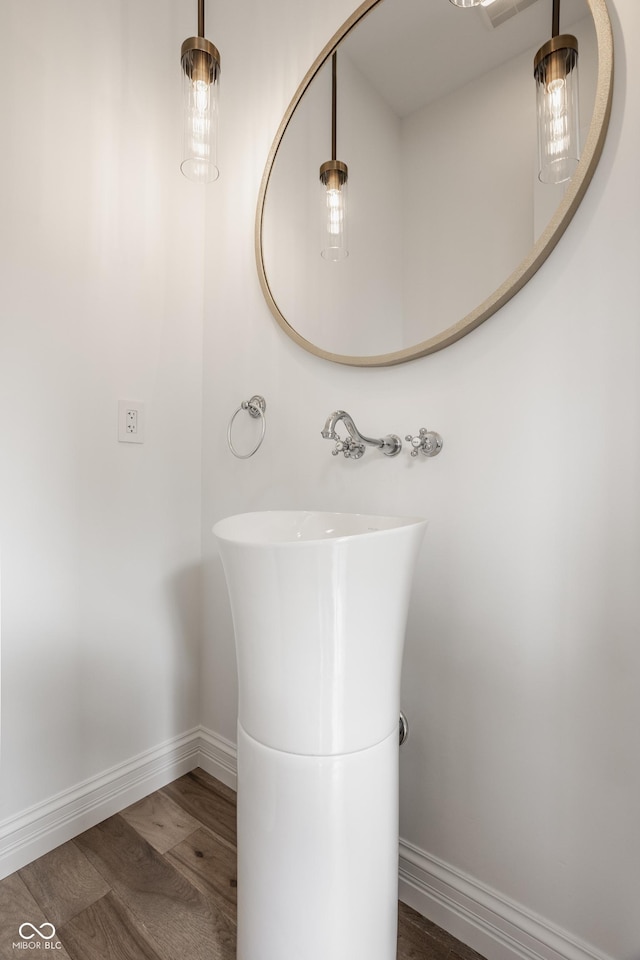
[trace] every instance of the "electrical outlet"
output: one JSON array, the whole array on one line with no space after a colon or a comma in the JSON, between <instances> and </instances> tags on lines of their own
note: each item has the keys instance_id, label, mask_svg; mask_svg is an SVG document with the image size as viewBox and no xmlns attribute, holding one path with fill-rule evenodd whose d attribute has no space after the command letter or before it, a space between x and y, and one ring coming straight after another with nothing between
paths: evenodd
<instances>
[{"instance_id":1,"label":"electrical outlet","mask_svg":"<svg viewBox=\"0 0 640 960\"><path fill-rule=\"evenodd\" d=\"M118 439L121 442L136 443L144 443L144 405L141 401L121 400L118 403Z\"/></svg>"},{"instance_id":2,"label":"electrical outlet","mask_svg":"<svg viewBox=\"0 0 640 960\"><path fill-rule=\"evenodd\" d=\"M127 434L133 434L137 435L138 429L138 411L134 408L127 408L125 415L125 430Z\"/></svg>"}]
</instances>

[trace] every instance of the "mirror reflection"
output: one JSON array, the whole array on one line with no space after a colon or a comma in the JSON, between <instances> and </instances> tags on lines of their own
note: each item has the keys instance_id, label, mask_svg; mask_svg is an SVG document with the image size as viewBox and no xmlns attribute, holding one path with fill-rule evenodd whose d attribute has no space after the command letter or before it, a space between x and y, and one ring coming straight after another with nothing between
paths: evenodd
<instances>
[{"instance_id":1,"label":"mirror reflection","mask_svg":"<svg viewBox=\"0 0 640 960\"><path fill-rule=\"evenodd\" d=\"M527 257L552 218L571 180L559 185L540 183L537 174L536 99L532 59L551 34L551 0L500 0L465 11L444 0L381 0L349 30L338 46L334 111L332 107L332 57L328 57L312 78L292 114L268 172L258 239L264 286L277 316L309 347L345 362L390 362L388 356L438 338L467 318L495 293ZM334 261L322 256L324 223L319 169L332 155L332 119L339 161L348 166L348 256ZM598 74L598 49L593 17L587 0L563 0L561 32L575 35L580 49L579 93L581 142L585 142L593 114Z\"/></svg>"}]
</instances>

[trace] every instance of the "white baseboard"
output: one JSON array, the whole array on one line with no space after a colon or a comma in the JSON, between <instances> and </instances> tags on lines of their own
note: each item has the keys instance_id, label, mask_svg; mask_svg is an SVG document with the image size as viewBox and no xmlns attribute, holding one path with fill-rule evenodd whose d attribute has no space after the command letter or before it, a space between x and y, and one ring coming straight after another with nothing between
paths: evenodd
<instances>
[{"instance_id":1,"label":"white baseboard","mask_svg":"<svg viewBox=\"0 0 640 960\"><path fill-rule=\"evenodd\" d=\"M198 766L232 788L236 789L237 754L235 744L201 726L158 746L0 823L0 879L6 876ZM400 899L468 945L491 960L613 960L488 888L405 841L400 840L399 887Z\"/></svg>"},{"instance_id":2,"label":"white baseboard","mask_svg":"<svg viewBox=\"0 0 640 960\"><path fill-rule=\"evenodd\" d=\"M118 765L16 815L0 822L0 880L58 846L191 770L200 764L201 731L198 727Z\"/></svg>"},{"instance_id":3,"label":"white baseboard","mask_svg":"<svg viewBox=\"0 0 640 960\"><path fill-rule=\"evenodd\" d=\"M400 899L463 942L491 960L613 960L545 920L529 912L523 907L503 897L478 881L408 843L400 840L399 882Z\"/></svg>"},{"instance_id":4,"label":"white baseboard","mask_svg":"<svg viewBox=\"0 0 640 960\"><path fill-rule=\"evenodd\" d=\"M203 727L200 727L199 766L211 775L233 789L237 790L237 752L236 745L222 737Z\"/></svg>"}]
</instances>

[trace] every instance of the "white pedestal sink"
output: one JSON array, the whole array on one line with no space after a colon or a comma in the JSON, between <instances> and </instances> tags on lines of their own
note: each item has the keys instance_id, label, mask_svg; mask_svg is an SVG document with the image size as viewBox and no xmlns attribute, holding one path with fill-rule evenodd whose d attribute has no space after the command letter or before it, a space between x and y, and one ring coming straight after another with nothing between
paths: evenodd
<instances>
[{"instance_id":1,"label":"white pedestal sink","mask_svg":"<svg viewBox=\"0 0 640 960\"><path fill-rule=\"evenodd\" d=\"M396 956L398 837L397 775L400 672L407 611L414 565L426 525L423 519L294 511L248 513L222 520L214 528L227 580L234 622L239 684L238 759L238 960L393 960Z\"/></svg>"}]
</instances>

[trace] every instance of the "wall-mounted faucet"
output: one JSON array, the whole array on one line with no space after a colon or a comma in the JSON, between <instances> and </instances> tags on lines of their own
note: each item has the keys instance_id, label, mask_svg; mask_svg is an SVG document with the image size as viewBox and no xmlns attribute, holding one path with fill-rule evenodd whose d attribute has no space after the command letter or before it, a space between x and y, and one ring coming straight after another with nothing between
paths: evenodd
<instances>
[{"instance_id":1,"label":"wall-mounted faucet","mask_svg":"<svg viewBox=\"0 0 640 960\"><path fill-rule=\"evenodd\" d=\"M332 452L334 456L341 453L348 458L358 459L364 455L366 446L374 446L387 456L396 456L402 448L402 440L396 435L392 434L378 439L366 437L359 432L349 414L345 411L338 410L332 413L328 418L322 431L322 438L336 441L336 446ZM336 432L336 425L342 421L349 435L346 439L342 440Z\"/></svg>"}]
</instances>

